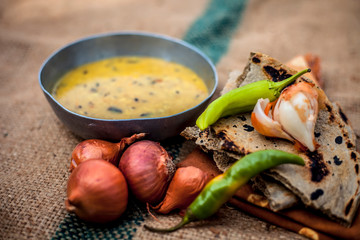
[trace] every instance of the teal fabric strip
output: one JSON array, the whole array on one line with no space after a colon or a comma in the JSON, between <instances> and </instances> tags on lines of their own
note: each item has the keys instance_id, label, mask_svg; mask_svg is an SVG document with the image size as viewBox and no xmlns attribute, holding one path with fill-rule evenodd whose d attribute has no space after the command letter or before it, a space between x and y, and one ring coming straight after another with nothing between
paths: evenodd
<instances>
[{"instance_id":1,"label":"teal fabric strip","mask_svg":"<svg viewBox=\"0 0 360 240\"><path fill-rule=\"evenodd\" d=\"M102 239L114 240L119 239L132 239L136 231L137 227L141 226L142 221L143 222L146 215L146 210L143 206L132 201L130 201L127 207L126 211L120 219L114 222L107 224L103 226L87 223L83 221L78 218L73 214L67 214L63 221L62 221L55 234L52 238L52 240L66 240L85 239L89 240Z\"/></svg>"},{"instance_id":2,"label":"teal fabric strip","mask_svg":"<svg viewBox=\"0 0 360 240\"><path fill-rule=\"evenodd\" d=\"M233 33L237 28L246 6L247 0L211 0L211 1L207 8L201 17L197 19L189 29L183 38L183 40L197 47L201 50L212 60L215 65L227 51Z\"/></svg>"}]
</instances>

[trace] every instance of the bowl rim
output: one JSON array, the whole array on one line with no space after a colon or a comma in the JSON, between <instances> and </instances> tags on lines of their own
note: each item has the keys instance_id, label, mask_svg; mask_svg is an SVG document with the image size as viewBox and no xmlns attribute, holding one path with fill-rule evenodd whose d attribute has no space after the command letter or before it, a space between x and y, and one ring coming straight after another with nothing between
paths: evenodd
<instances>
[{"instance_id":1,"label":"bowl rim","mask_svg":"<svg viewBox=\"0 0 360 240\"><path fill-rule=\"evenodd\" d=\"M176 38L166 35L141 31L123 31L121 32L113 32L90 35L71 42L59 48L50 54L45 60L42 64L38 73L38 78L39 84L43 92L53 101L60 107L67 112L76 116L90 120L109 122L142 121L157 120L161 119L165 119L175 117L184 113L192 110L196 108L212 98L218 86L218 78L217 71L215 66L209 57L203 53L200 49L191 44L180 39ZM42 83L42 79L41 75L43 70L52 58L65 49L79 43L97 38L100 38L114 36L125 36L130 35L139 36L159 38L165 40L173 42L188 48L193 51L200 55L209 65L214 75L214 85L206 98L196 105L181 112L174 114L166 116L161 117L143 118L119 119L107 119L91 117L79 114L70 110L66 108L61 104L53 97L51 93L46 90Z\"/></svg>"}]
</instances>

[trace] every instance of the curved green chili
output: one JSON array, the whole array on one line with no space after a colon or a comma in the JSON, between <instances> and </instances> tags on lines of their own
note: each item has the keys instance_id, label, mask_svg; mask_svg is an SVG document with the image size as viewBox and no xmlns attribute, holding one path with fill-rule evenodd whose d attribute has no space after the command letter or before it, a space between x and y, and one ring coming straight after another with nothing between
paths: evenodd
<instances>
[{"instance_id":1,"label":"curved green chili","mask_svg":"<svg viewBox=\"0 0 360 240\"><path fill-rule=\"evenodd\" d=\"M144 227L150 231L163 232L169 232L174 231L191 222L207 218L214 214L221 206L231 198L240 187L246 183L249 179L263 171L281 164L289 163L301 165L305 164L302 158L296 155L278 150L263 150L249 154L236 162L222 174L217 176L208 183L194 201L190 205L187 209L185 215L180 223L173 227L165 229L154 228L146 225Z\"/></svg>"},{"instance_id":2,"label":"curved green chili","mask_svg":"<svg viewBox=\"0 0 360 240\"><path fill-rule=\"evenodd\" d=\"M213 101L198 118L195 124L202 130L213 124L219 119L223 117L245 112L249 112L252 111L257 102L261 98L268 98L271 102L277 99L284 88L295 81L299 77L304 74L311 71L310 69L305 69L290 77L284 80L279 82L275 82L268 80L263 80L251 83L238 88L232 90L220 97Z\"/></svg>"}]
</instances>

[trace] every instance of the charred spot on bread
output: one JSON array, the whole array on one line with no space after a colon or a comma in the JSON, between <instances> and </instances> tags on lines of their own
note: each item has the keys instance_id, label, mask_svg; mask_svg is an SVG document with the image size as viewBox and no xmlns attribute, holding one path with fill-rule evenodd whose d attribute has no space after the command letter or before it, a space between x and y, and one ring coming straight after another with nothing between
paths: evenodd
<instances>
[{"instance_id":1,"label":"charred spot on bread","mask_svg":"<svg viewBox=\"0 0 360 240\"><path fill-rule=\"evenodd\" d=\"M335 120L335 118L332 106L326 103L325 106L329 114L329 119L328 117L329 122L334 122Z\"/></svg>"},{"instance_id":2,"label":"charred spot on bread","mask_svg":"<svg viewBox=\"0 0 360 240\"><path fill-rule=\"evenodd\" d=\"M278 82L286 79L292 76L292 75L287 73L287 71L281 68L278 70L271 66L268 65L263 67L264 70L267 74L271 78L273 82Z\"/></svg>"},{"instance_id":3,"label":"charred spot on bread","mask_svg":"<svg viewBox=\"0 0 360 240\"><path fill-rule=\"evenodd\" d=\"M352 198L348 203L346 206L345 211L345 215L348 215L352 206L353 202L354 199Z\"/></svg>"},{"instance_id":4,"label":"charred spot on bread","mask_svg":"<svg viewBox=\"0 0 360 240\"><path fill-rule=\"evenodd\" d=\"M355 161L356 163L356 156L355 152L351 152L350 156L351 154L351 159Z\"/></svg>"},{"instance_id":5,"label":"charred spot on bread","mask_svg":"<svg viewBox=\"0 0 360 240\"><path fill-rule=\"evenodd\" d=\"M325 105L327 109L328 112L332 112L332 106L330 106L330 105L326 103Z\"/></svg>"},{"instance_id":6,"label":"charred spot on bread","mask_svg":"<svg viewBox=\"0 0 360 240\"><path fill-rule=\"evenodd\" d=\"M321 189L316 189L315 191L311 193L310 199L313 200L317 200L320 196L324 194L324 191Z\"/></svg>"},{"instance_id":7,"label":"charred spot on bread","mask_svg":"<svg viewBox=\"0 0 360 240\"><path fill-rule=\"evenodd\" d=\"M199 135L199 137L204 138L205 136L205 138L209 136L209 128L205 129L205 130L200 132Z\"/></svg>"},{"instance_id":8,"label":"charred spot on bread","mask_svg":"<svg viewBox=\"0 0 360 240\"><path fill-rule=\"evenodd\" d=\"M342 136L337 136L335 139L335 143L338 144L342 144L343 140Z\"/></svg>"},{"instance_id":9,"label":"charred spot on bread","mask_svg":"<svg viewBox=\"0 0 360 240\"><path fill-rule=\"evenodd\" d=\"M258 57L254 56L252 59L252 62L257 64L258 63L262 62L261 61Z\"/></svg>"},{"instance_id":10,"label":"charred spot on bread","mask_svg":"<svg viewBox=\"0 0 360 240\"><path fill-rule=\"evenodd\" d=\"M321 182L323 178L329 174L329 170L328 170L323 158L323 155L319 152L317 150L312 152L308 151L307 150L306 154L310 160L311 161L309 167L310 167L311 177L311 181L316 182Z\"/></svg>"},{"instance_id":11,"label":"charred spot on bread","mask_svg":"<svg viewBox=\"0 0 360 240\"><path fill-rule=\"evenodd\" d=\"M345 123L348 124L348 119L346 115L344 113L341 107L338 105L338 111L340 116Z\"/></svg>"},{"instance_id":12,"label":"charred spot on bread","mask_svg":"<svg viewBox=\"0 0 360 240\"><path fill-rule=\"evenodd\" d=\"M337 165L338 166L342 164L343 161L341 160L340 159L336 154L333 159L336 166Z\"/></svg>"},{"instance_id":13,"label":"charred spot on bread","mask_svg":"<svg viewBox=\"0 0 360 240\"><path fill-rule=\"evenodd\" d=\"M346 144L347 144L347 148L349 148L349 149L354 147L355 146L351 143L353 142L347 141Z\"/></svg>"},{"instance_id":14,"label":"charred spot on bread","mask_svg":"<svg viewBox=\"0 0 360 240\"><path fill-rule=\"evenodd\" d=\"M251 126L247 124L244 124L243 127L244 130L248 132L250 132L254 131L254 127Z\"/></svg>"},{"instance_id":15,"label":"charred spot on bread","mask_svg":"<svg viewBox=\"0 0 360 240\"><path fill-rule=\"evenodd\" d=\"M224 149L231 152L239 152L239 147L232 141L227 138L226 133L227 132L222 131L218 133L217 136L218 137L223 141L221 145L222 149Z\"/></svg>"},{"instance_id":16,"label":"charred spot on bread","mask_svg":"<svg viewBox=\"0 0 360 240\"><path fill-rule=\"evenodd\" d=\"M355 171L358 176L359 173L359 165L357 163L355 166Z\"/></svg>"},{"instance_id":17,"label":"charred spot on bread","mask_svg":"<svg viewBox=\"0 0 360 240\"><path fill-rule=\"evenodd\" d=\"M247 120L245 116L243 115L239 115L241 116L237 116L237 118L243 121L246 121Z\"/></svg>"}]
</instances>

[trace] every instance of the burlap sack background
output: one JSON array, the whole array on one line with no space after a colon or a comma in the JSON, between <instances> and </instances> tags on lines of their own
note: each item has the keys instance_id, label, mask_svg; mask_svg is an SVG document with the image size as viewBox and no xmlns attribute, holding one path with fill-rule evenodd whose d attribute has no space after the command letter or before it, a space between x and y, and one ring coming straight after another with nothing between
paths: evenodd
<instances>
[{"instance_id":1,"label":"burlap sack background","mask_svg":"<svg viewBox=\"0 0 360 240\"><path fill-rule=\"evenodd\" d=\"M158 33L182 38L192 23L204 12L209 1L201 0L196 1L130 0L79 1L63 0L1 0L0 5L0 185L0 239L47 239L53 237L59 225L67 215L63 205L68 175L69 155L76 144L81 140L68 131L55 116L42 93L38 84L37 74L42 63L52 52L71 41L93 34L126 30L138 30ZM217 65L220 81L219 90L223 85L229 72L234 69L243 70L250 51L261 51L285 62L296 55L311 52L321 56L326 92L331 99L340 103L350 119L357 134L360 135L360 79L358 72L360 65L360 2L356 0L323 0L319 1L303 0L296 1L278 0L250 0L239 25L232 38L227 53L220 60ZM301 239L301 236L273 226L233 209L224 207L217 215L204 224L199 224L197 228L189 228L167 235L157 235L144 231L140 224L136 226L137 230L126 238L151 239L163 238L168 239L282 239ZM171 224L179 219L175 216L160 219L166 224Z\"/></svg>"}]
</instances>

